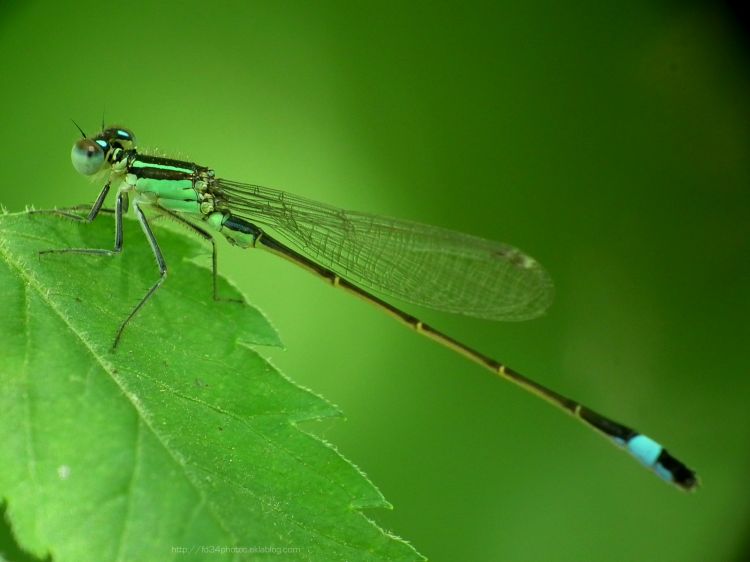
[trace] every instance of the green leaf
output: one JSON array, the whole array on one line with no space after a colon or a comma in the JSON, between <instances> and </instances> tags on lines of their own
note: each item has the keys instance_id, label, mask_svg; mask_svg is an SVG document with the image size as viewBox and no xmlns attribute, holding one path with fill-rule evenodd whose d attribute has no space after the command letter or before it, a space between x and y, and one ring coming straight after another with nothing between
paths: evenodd
<instances>
[{"instance_id":1,"label":"green leaf","mask_svg":"<svg viewBox=\"0 0 750 562\"><path fill-rule=\"evenodd\" d=\"M262 314L248 305L211 299L211 274L194 260L209 251L191 238L157 226L157 235L170 268L167 281L126 330L117 352L110 351L116 328L158 276L153 256L136 223L125 220L125 251L116 257L58 254L38 256L39 250L70 247L111 247L114 232L112 216L101 216L92 224L79 224L53 215L0 214L0 343L0 491L19 544L32 554L62 562L210 560L223 548L224 560L255 560L272 551L283 560L422 560L408 544L378 528L360 509L390 506L368 479L329 445L295 427L298 422L339 415L332 405L289 381L249 346L280 344L276 333ZM219 286L224 297L239 295L223 278Z\"/></svg>"}]
</instances>

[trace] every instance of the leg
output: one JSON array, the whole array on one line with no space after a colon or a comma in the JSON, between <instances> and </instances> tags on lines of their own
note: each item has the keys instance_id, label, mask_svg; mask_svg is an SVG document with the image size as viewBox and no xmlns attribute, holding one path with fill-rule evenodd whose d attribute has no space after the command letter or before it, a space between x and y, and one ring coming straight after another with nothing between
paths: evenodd
<instances>
[{"instance_id":1,"label":"leg","mask_svg":"<svg viewBox=\"0 0 750 562\"><path fill-rule=\"evenodd\" d=\"M79 211L90 210L91 206L90 204L83 203L61 209L45 210L36 210L30 211L30 214L53 214L73 218L71 211ZM110 214L114 214L114 209L102 207L99 211L99 213ZM82 217L76 214L74 220L80 221L89 222L87 217ZM127 212L128 204L123 205L124 212Z\"/></svg>"},{"instance_id":2,"label":"leg","mask_svg":"<svg viewBox=\"0 0 750 562\"><path fill-rule=\"evenodd\" d=\"M157 241L139 204L135 201L134 206L136 215L140 223L144 233L149 242L158 266L160 275L159 279L155 282L140 301L121 324L118 329L111 349L116 350L124 330L129 323L163 283L167 276L167 266L160 248Z\"/></svg>"},{"instance_id":3,"label":"leg","mask_svg":"<svg viewBox=\"0 0 750 562\"><path fill-rule=\"evenodd\" d=\"M220 301L244 303L242 299L231 299L218 297L218 285L217 281L218 272L217 247L215 239L209 232L187 220L175 212L162 208L156 208L159 212L172 218L184 226L210 243L212 247L212 275L213 297L214 301Z\"/></svg>"},{"instance_id":4,"label":"leg","mask_svg":"<svg viewBox=\"0 0 750 562\"><path fill-rule=\"evenodd\" d=\"M93 255L112 255L119 254L122 249L123 237L122 224L123 204L124 194L120 193L117 197L115 212L115 240L114 249L110 250L106 249L82 248L69 248L45 250L39 252L39 255L57 253L73 253ZM87 222L91 222L98 214L109 186L107 185L98 198L87 218L82 218L72 214L65 214L62 216L67 216L76 217L76 220Z\"/></svg>"},{"instance_id":5,"label":"leg","mask_svg":"<svg viewBox=\"0 0 750 562\"><path fill-rule=\"evenodd\" d=\"M77 206L70 209L63 210L39 211L31 211L31 214L53 214L81 222L89 223L93 221L101 210L104 201L110 189L110 183L107 181L86 217L83 217L68 211L73 210L77 210L81 208L81 206Z\"/></svg>"}]
</instances>

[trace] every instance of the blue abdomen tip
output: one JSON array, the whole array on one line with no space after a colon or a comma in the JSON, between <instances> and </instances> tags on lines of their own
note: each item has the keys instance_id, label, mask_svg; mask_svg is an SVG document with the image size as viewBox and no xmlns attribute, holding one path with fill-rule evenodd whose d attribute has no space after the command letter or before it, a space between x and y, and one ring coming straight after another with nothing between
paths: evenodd
<instances>
[{"instance_id":1,"label":"blue abdomen tip","mask_svg":"<svg viewBox=\"0 0 750 562\"><path fill-rule=\"evenodd\" d=\"M625 445L628 451L642 463L649 467L654 468L663 448L659 443L644 435L639 434L630 439Z\"/></svg>"}]
</instances>

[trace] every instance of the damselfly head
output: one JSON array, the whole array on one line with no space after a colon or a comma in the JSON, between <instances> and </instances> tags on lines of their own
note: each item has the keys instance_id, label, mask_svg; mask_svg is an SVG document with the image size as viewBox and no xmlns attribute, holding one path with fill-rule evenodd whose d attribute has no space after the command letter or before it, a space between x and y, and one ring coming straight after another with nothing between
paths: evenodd
<instances>
[{"instance_id":1,"label":"damselfly head","mask_svg":"<svg viewBox=\"0 0 750 562\"><path fill-rule=\"evenodd\" d=\"M71 152L71 158L74 168L83 175L95 175L103 169L106 164L113 164L120 161L123 157L124 151L135 149L135 136L131 131L122 127L110 127L103 130L94 137L88 138L79 127L84 137L76 141Z\"/></svg>"}]
</instances>

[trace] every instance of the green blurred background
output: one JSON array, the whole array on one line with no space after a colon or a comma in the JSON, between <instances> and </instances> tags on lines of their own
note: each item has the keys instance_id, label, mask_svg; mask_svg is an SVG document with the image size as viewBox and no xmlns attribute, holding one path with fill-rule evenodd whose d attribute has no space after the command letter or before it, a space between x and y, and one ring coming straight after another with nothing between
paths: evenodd
<instances>
[{"instance_id":1,"label":"green blurred background","mask_svg":"<svg viewBox=\"0 0 750 562\"><path fill-rule=\"evenodd\" d=\"M709 2L548 2L458 3L244 2L102 3L0 2L0 32L2 185L0 200L9 210L91 202L99 189L74 173L68 155L77 134L69 119L94 132L102 119L134 129L141 146L213 166L224 177L279 187L332 204L436 224L515 244L543 262L556 282L556 302L544 318L523 324L499 324L414 310L428 321L547 384L662 440L702 476L703 488L689 496L663 483L600 438L554 409L402 327L369 306L270 255L223 247L221 268L276 325L288 349L264 352L293 379L341 406L348 419L308 425L366 472L396 508L367 514L435 561L642 560L746 560L750 553L750 383L747 358L750 267L750 125L748 44L729 13Z\"/></svg>"}]
</instances>

